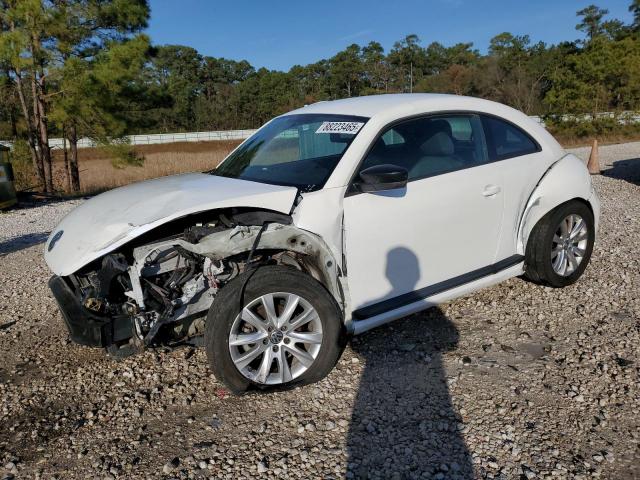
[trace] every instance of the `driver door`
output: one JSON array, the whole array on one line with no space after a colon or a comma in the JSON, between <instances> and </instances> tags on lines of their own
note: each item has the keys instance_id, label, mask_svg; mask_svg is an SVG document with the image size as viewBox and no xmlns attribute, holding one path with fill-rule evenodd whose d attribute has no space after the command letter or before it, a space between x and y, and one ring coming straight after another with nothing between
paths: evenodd
<instances>
[{"instance_id":1,"label":"driver door","mask_svg":"<svg viewBox=\"0 0 640 480\"><path fill-rule=\"evenodd\" d=\"M360 193L356 184L348 190L344 200L344 221L347 274L354 318L366 318L430 296L435 289L448 286L464 280L465 275L494 263L501 230L503 210L502 177L499 163L488 163L486 145L481 123L477 115L455 115L410 119L386 130L376 141L358 171L380 164L393 164L409 170L407 187L378 192Z\"/></svg>"}]
</instances>

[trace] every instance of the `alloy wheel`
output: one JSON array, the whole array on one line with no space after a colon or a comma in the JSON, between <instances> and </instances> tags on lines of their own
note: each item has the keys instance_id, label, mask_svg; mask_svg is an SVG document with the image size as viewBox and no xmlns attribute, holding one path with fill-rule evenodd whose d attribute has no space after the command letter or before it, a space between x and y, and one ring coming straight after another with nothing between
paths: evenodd
<instances>
[{"instance_id":1,"label":"alloy wheel","mask_svg":"<svg viewBox=\"0 0 640 480\"><path fill-rule=\"evenodd\" d=\"M286 383L300 376L312 366L320 351L323 336L321 320L317 312L306 299L291 293L279 292L262 295L245 306L235 319L231 327L228 344L233 363L241 374L255 383L271 385Z\"/></svg>"},{"instance_id":2,"label":"alloy wheel","mask_svg":"<svg viewBox=\"0 0 640 480\"><path fill-rule=\"evenodd\" d=\"M551 260L553 269L555 273L561 276L568 276L574 273L584 258L586 252L588 241L588 229L587 224L581 216L576 214L570 214L563 219L558 226L554 235L551 253Z\"/></svg>"}]
</instances>

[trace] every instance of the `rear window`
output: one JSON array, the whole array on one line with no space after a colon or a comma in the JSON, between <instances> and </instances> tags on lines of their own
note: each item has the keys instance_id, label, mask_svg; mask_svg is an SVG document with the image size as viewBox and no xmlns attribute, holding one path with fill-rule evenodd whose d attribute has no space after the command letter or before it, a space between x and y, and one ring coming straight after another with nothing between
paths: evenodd
<instances>
[{"instance_id":1,"label":"rear window","mask_svg":"<svg viewBox=\"0 0 640 480\"><path fill-rule=\"evenodd\" d=\"M482 116L482 121L488 146L490 160L498 160L531 154L540 151L537 143L526 133L521 129L510 123L494 117Z\"/></svg>"}]
</instances>

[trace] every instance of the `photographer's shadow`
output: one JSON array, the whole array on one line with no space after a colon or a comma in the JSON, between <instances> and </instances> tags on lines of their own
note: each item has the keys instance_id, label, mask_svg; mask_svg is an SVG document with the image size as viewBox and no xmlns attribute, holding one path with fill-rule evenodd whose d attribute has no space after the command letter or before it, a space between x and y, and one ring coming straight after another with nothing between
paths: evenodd
<instances>
[{"instance_id":1,"label":"photographer's shadow","mask_svg":"<svg viewBox=\"0 0 640 480\"><path fill-rule=\"evenodd\" d=\"M611 165L611 167L602 171L603 176L612 178L614 179L623 180L636 185L640 185L640 158L634 158L632 159L628 159L616 161Z\"/></svg>"},{"instance_id":2,"label":"photographer's shadow","mask_svg":"<svg viewBox=\"0 0 640 480\"><path fill-rule=\"evenodd\" d=\"M432 308L369 332L352 340L352 349L364 360L365 365L355 403L347 441L348 455L348 478L447 478L465 479L474 477L471 458L460 432L462 423L452 404L440 353L457 348L458 331L439 308ZM395 248L388 253L386 271L392 290L386 298L391 298L406 292L408 287L415 288L420 277L417 257L407 248Z\"/></svg>"}]
</instances>

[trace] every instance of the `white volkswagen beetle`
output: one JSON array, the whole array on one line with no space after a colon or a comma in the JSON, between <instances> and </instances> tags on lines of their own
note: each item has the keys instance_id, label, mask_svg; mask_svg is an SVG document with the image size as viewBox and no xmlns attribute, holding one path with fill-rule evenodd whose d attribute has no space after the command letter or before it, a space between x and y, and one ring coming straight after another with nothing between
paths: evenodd
<instances>
[{"instance_id":1,"label":"white volkswagen beetle","mask_svg":"<svg viewBox=\"0 0 640 480\"><path fill-rule=\"evenodd\" d=\"M573 283L583 274L592 253L600 206L584 163L564 151L546 130L520 112L503 105L479 99L447 95L401 94L363 97L313 104L273 119L243 143L212 172L165 177L109 191L82 204L63 219L45 244L45 259L55 276L49 282L73 341L106 348L114 354L127 354L154 343L188 338L202 332L213 373L233 391L318 381L335 366L346 337L523 273L532 280L559 288Z\"/></svg>"}]
</instances>

